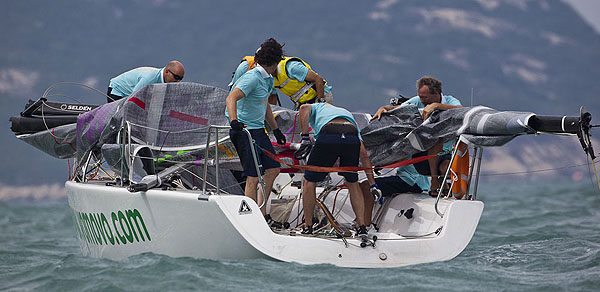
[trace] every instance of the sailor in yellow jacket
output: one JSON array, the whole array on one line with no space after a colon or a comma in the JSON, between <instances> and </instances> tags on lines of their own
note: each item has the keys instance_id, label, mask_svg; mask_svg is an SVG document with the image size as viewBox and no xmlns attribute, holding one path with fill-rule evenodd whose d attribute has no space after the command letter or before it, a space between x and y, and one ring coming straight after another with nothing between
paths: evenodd
<instances>
[{"instance_id":1,"label":"sailor in yellow jacket","mask_svg":"<svg viewBox=\"0 0 600 292\"><path fill-rule=\"evenodd\" d=\"M285 57L279 62L275 76L274 88L285 95L289 97L294 104L296 109L302 104L320 102L325 102L333 104L333 99L332 88L321 76L311 69L311 66L298 57ZM253 55L244 57L234 73L230 86L235 83L237 79L255 66ZM277 94L275 93L269 97L269 104L277 104L278 100Z\"/></svg>"}]
</instances>

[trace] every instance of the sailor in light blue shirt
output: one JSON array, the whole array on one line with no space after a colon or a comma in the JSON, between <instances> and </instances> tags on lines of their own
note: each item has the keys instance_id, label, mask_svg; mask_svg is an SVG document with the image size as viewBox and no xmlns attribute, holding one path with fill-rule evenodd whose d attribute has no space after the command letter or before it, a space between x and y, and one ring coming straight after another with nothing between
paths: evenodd
<instances>
[{"instance_id":1,"label":"sailor in light blue shirt","mask_svg":"<svg viewBox=\"0 0 600 292\"><path fill-rule=\"evenodd\" d=\"M314 132L315 139L318 139L318 136L322 128L331 121L337 118L342 118L346 119L350 123L352 123L358 132L358 138L362 140L359 127L354 119L352 115L349 111L345 109L340 107L336 107L330 104L326 103L315 103L317 104L312 104L311 111L309 118L309 124L312 128Z\"/></svg>"},{"instance_id":2,"label":"sailor in light blue shirt","mask_svg":"<svg viewBox=\"0 0 600 292\"><path fill-rule=\"evenodd\" d=\"M400 167L396 168L396 175L398 176L405 182L410 186L414 186L414 185L418 186L422 190L429 190L430 186L430 183L427 177L422 175L418 173L413 164L408 166Z\"/></svg>"},{"instance_id":3,"label":"sailor in light blue shirt","mask_svg":"<svg viewBox=\"0 0 600 292\"><path fill-rule=\"evenodd\" d=\"M444 104L456 106L461 106L461 102L457 99L452 96L448 95L443 95L442 93L441 98L441 104ZM425 107L425 106L421 101L420 97L418 96L414 96L408 100L403 103L404 104L412 104L416 106L420 109Z\"/></svg>"},{"instance_id":4,"label":"sailor in light blue shirt","mask_svg":"<svg viewBox=\"0 0 600 292\"><path fill-rule=\"evenodd\" d=\"M427 120L433 111L438 110L446 110L462 106L459 100L451 96L442 94L442 82L430 76L424 76L417 81L417 85L418 95L404 102L403 104L412 104L417 106L417 108L422 109L423 120ZM418 167L422 170L418 172L414 165L409 165L398 169L397 174L404 181L411 186L417 185L423 190L431 190L431 195L436 194L442 183L439 176L442 173L449 167L450 155L445 155L441 157L437 156L425 162L420 163L420 165L424 164L429 167ZM436 154L443 151L451 151L454 145L454 141L450 141L443 144L441 143L435 145L425 153L420 154L427 155ZM379 118L384 114L398 106L387 105L379 108L372 119ZM417 178L416 174L427 175L431 175L431 185L425 183L426 178Z\"/></svg>"},{"instance_id":5,"label":"sailor in light blue shirt","mask_svg":"<svg viewBox=\"0 0 600 292\"><path fill-rule=\"evenodd\" d=\"M287 69L290 77L296 79L300 81L304 81L308 74L310 69L302 64L301 62L297 61L291 61L286 64L286 71ZM232 86L242 75L250 70L248 62L244 60L239 64L234 73L232 80L228 86ZM325 94L328 94L332 90L332 86L325 84L324 89Z\"/></svg>"},{"instance_id":6,"label":"sailor in light blue shirt","mask_svg":"<svg viewBox=\"0 0 600 292\"><path fill-rule=\"evenodd\" d=\"M145 86L151 84L159 83L178 82L182 80L185 73L183 65L178 61L170 61L164 68L144 67L139 67L123 73L111 79L109 85L107 94L109 102L129 96L136 91Z\"/></svg>"},{"instance_id":7,"label":"sailor in light blue shirt","mask_svg":"<svg viewBox=\"0 0 600 292\"><path fill-rule=\"evenodd\" d=\"M324 79L311 69L306 66L297 58L286 58L290 60L286 63L283 59L279 64L280 67L285 62L285 70L286 74L282 75L278 73L280 78L287 78L294 79L302 83L305 81L313 84L317 97L307 101L303 99L298 99L298 104L309 103L313 103L317 101L318 97L322 97L328 103L332 104L333 102L332 86L326 83ZM231 88L240 77L250 70L254 68L254 64L251 56L246 56L238 66L233 74L232 81L227 85ZM269 104L278 104L277 92L273 91L269 98ZM278 88L281 93L289 96L295 90L288 88ZM319 88L323 88L323 93L319 95ZM285 87L286 85L281 84L281 87ZM251 62L249 63L248 58Z\"/></svg>"},{"instance_id":8,"label":"sailor in light blue shirt","mask_svg":"<svg viewBox=\"0 0 600 292\"><path fill-rule=\"evenodd\" d=\"M368 168L364 171L371 186L375 184L373 172L369 158L362 142L358 125L352 115L348 110L325 103L318 103L314 104L302 104L298 113L301 130L301 144L298 150L293 154L296 159L304 159L310 150L310 155L307 162L307 166L330 167L339 159L339 167L357 167L360 161L363 167ZM350 195L352 208L356 216L359 236L366 236L367 232L366 228L370 223L370 219L365 218L365 197L358 183L358 172L339 172L338 174L343 176ZM329 174L319 169L305 171L303 183L303 206L305 214L313 214L316 200L316 184L322 181ZM306 228L301 232L305 234L312 234L313 228L312 216L305 216L305 222ZM314 148L309 137L309 126L313 129L316 140Z\"/></svg>"},{"instance_id":9,"label":"sailor in light blue shirt","mask_svg":"<svg viewBox=\"0 0 600 292\"><path fill-rule=\"evenodd\" d=\"M245 73L234 83L229 94L226 99L226 105L225 114L229 121L231 128L229 136L235 148L243 168L242 176L246 176L245 195L260 204L262 202L257 200L257 191L259 180L259 175L263 175L264 186L261 190L266 190L261 197L262 200L268 200L275 179L279 173L279 163L268 156L266 152L275 153L272 143L266 133L264 120L270 125L278 144L285 145L286 141L285 135L279 129L267 99L273 90L274 79L272 75L276 70L278 62L282 59L283 52L282 47L275 39L271 38L261 44L255 55L256 67ZM260 209L268 224L273 225L274 221L266 211L266 204ZM262 167L257 170L258 166L254 162L254 157L251 149L257 149L256 158ZM252 146L247 136L246 129L252 138Z\"/></svg>"},{"instance_id":10,"label":"sailor in light blue shirt","mask_svg":"<svg viewBox=\"0 0 600 292\"><path fill-rule=\"evenodd\" d=\"M291 61L286 64L286 69L289 74L289 77L296 79L300 81L305 81L310 69L300 62L298 61ZM324 92L326 96L332 89L332 86L325 84L324 87Z\"/></svg>"},{"instance_id":11,"label":"sailor in light blue shirt","mask_svg":"<svg viewBox=\"0 0 600 292\"><path fill-rule=\"evenodd\" d=\"M267 109L268 97L272 92L274 79L262 66L258 65L255 68L242 75L234 84L232 88L232 91L237 88L243 92L245 97L238 100L236 104L237 110L237 120L247 126L247 129L260 129L265 127L264 122ZM229 121L230 117L226 108L225 113Z\"/></svg>"}]
</instances>

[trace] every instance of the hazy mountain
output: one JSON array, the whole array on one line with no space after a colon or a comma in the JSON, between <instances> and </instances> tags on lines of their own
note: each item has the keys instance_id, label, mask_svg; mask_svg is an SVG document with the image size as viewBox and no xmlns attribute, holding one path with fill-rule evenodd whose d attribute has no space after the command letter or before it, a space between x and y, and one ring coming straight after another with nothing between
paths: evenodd
<instances>
[{"instance_id":1,"label":"hazy mountain","mask_svg":"<svg viewBox=\"0 0 600 292\"><path fill-rule=\"evenodd\" d=\"M61 81L83 82L105 92L109 78L137 66L162 66L171 59L181 60L186 68L185 80L226 88L232 72L244 55L253 53L257 46L269 36L284 42L287 54L301 57L334 86L335 103L354 111L374 111L395 95L414 96L415 81L423 75L432 75L443 80L445 93L459 98L464 105L481 104L503 110L522 110L545 114L576 115L581 104L593 113L600 114L599 83L596 79L600 74L600 36L569 6L561 1L538 0L408 1L348 1L341 0L296 2L278 1L237 1L121 0L41 1L0 1L0 24L5 28L0 45L0 111L5 118L5 126L0 128L2 151L1 184L16 184L62 181L66 178L67 164L54 159L15 139L9 129L8 117L21 111L27 99L40 97L48 86ZM89 103L102 103L105 99L97 94L66 90L65 94Z\"/></svg>"}]
</instances>

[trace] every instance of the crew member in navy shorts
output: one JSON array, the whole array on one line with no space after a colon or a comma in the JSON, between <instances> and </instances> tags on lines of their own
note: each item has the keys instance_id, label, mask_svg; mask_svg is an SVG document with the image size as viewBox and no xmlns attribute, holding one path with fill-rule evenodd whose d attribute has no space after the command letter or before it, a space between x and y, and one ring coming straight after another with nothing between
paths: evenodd
<instances>
[{"instance_id":1,"label":"crew member in navy shorts","mask_svg":"<svg viewBox=\"0 0 600 292\"><path fill-rule=\"evenodd\" d=\"M303 104L299 111L302 141L296 156L300 157L311 151L307 164L312 166L331 167L339 157L340 160L339 166L357 167L361 161L363 167L371 168L371 164L365 149L362 143L359 128L351 113L345 109L327 103ZM303 190L303 200L305 223L304 234L312 234L312 217L316 200L316 184L321 181L327 176L327 172L308 171L304 173ZM358 236L366 237L367 231L365 226L363 194L358 183L358 174L354 172L339 172L344 178L349 191L352 208L356 215L356 221L358 228ZM315 146L310 150L312 145L309 135L309 125L314 130ZM369 181L375 184L372 170L366 170L366 174Z\"/></svg>"}]
</instances>

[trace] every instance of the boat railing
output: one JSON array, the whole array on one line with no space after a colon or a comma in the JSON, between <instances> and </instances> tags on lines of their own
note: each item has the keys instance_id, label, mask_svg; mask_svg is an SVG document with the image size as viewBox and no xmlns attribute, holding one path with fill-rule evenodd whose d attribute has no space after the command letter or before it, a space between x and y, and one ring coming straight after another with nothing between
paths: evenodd
<instances>
[{"instance_id":1,"label":"boat railing","mask_svg":"<svg viewBox=\"0 0 600 292\"><path fill-rule=\"evenodd\" d=\"M453 150L449 164L442 181L443 186L450 176L451 166L455 159L459 149L458 145L462 142L466 144L468 148L473 148L473 155L469 164L469 172L467 180L467 188L463 198L469 200L476 200L477 194L477 189L480 175L482 154L483 152L483 147L471 143L462 135L460 135L457 143ZM445 216L438 208L440 198L443 196L443 187L440 187L436 200L435 209L436 213L441 217ZM448 196L451 196L451 191L454 184L460 182L460 178L455 179L457 180L452 179L448 192L449 192ZM471 187L472 177L475 176L475 180L472 193L470 195Z\"/></svg>"},{"instance_id":2,"label":"boat railing","mask_svg":"<svg viewBox=\"0 0 600 292\"><path fill-rule=\"evenodd\" d=\"M209 192L207 188L209 172L208 167L209 164L213 165L215 170L215 194L220 195L221 191L219 174L220 168L219 152L220 146L220 140L219 131L232 129L230 126L218 125L208 125L207 138L204 151L205 151L202 182L202 192L205 193ZM133 141L131 136L132 126L130 122L126 121L124 125L118 133L117 140L120 145L121 151L121 174L125 173L127 168L131 173L135 157L135 149L132 149ZM258 159L256 148L254 147L255 143L250 133L247 129L242 129L248 139L252 156L253 162L258 175L262 166ZM262 198L262 202L260 206L262 208L266 202L266 193L264 187L264 182L263 177L259 175L259 187ZM209 159L211 150L214 146L214 159ZM121 180L121 187L125 182Z\"/></svg>"},{"instance_id":3,"label":"boat railing","mask_svg":"<svg viewBox=\"0 0 600 292\"><path fill-rule=\"evenodd\" d=\"M80 160L76 160L75 165L73 172L70 176L72 180L79 181L83 183L88 182L88 168L92 162L92 159L94 159L97 168L100 168L101 159L98 159L95 157L93 149L89 149L85 153ZM120 129L117 133L116 141L120 146L121 150L120 157L120 173L124 173L125 164L124 159L124 145L131 145L131 137L127 133L131 133L131 125L127 122L125 126L120 128ZM120 181L120 186L124 185L123 178ZM129 139L125 143L124 139ZM127 156L132 158L132 155Z\"/></svg>"},{"instance_id":4,"label":"boat railing","mask_svg":"<svg viewBox=\"0 0 600 292\"><path fill-rule=\"evenodd\" d=\"M204 168L203 193L206 193L207 177L208 175L209 153L211 146L211 136L214 129L215 135L214 141L215 157L214 163L215 169L215 180L216 194L220 195L219 172L219 154L218 156L219 148L219 130L230 129L232 128L228 126L210 125L208 129L207 141L206 144L205 151ZM262 202L259 208L262 208L266 202L266 195L264 187L264 182L260 170L262 166L257 157L254 140L247 129L243 129L243 131L247 137L249 143L254 165L258 174L260 192L262 196Z\"/></svg>"},{"instance_id":5,"label":"boat railing","mask_svg":"<svg viewBox=\"0 0 600 292\"><path fill-rule=\"evenodd\" d=\"M123 138L124 140L126 136L126 144L122 143L121 146L121 165L120 163L121 169L121 174L125 173L124 172L125 162L125 158L124 151L129 151L128 156L126 157L130 157L130 161L126 161L128 162L129 172L131 172L133 168L133 153L131 153L131 147L124 147L125 145L129 146L132 145L131 140L131 123L128 121L126 121L125 126L126 133L127 135ZM123 179L121 179L121 187L124 184Z\"/></svg>"}]
</instances>

